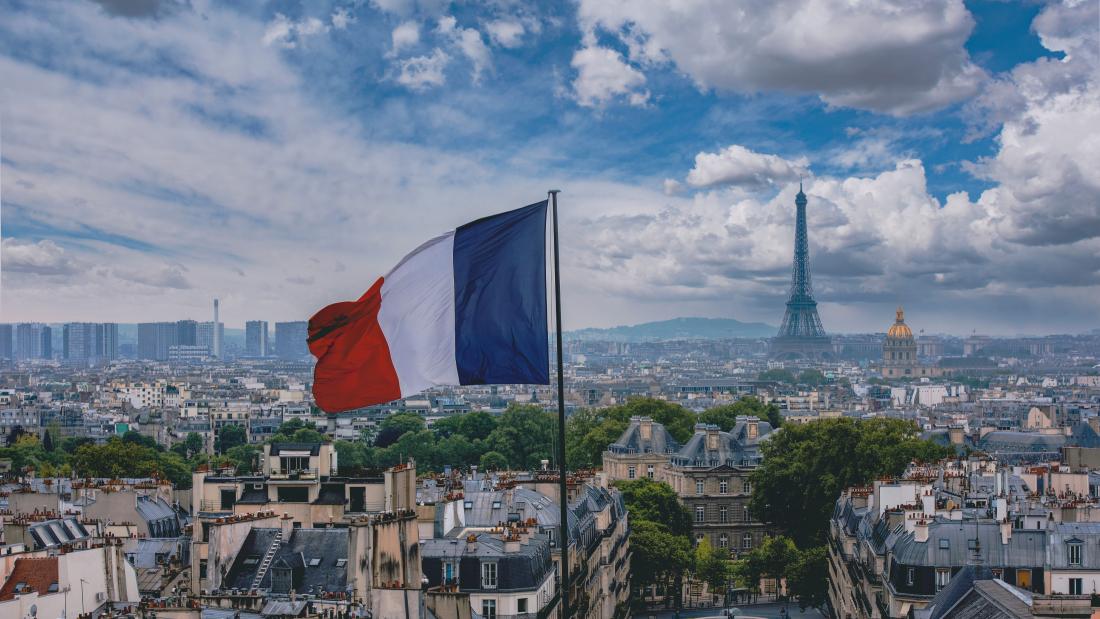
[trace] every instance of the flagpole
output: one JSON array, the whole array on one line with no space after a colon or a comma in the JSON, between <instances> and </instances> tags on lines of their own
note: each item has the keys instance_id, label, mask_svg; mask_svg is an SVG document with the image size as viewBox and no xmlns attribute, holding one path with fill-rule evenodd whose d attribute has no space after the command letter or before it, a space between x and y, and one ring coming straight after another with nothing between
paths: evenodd
<instances>
[{"instance_id":1,"label":"flagpole","mask_svg":"<svg viewBox=\"0 0 1100 619\"><path fill-rule=\"evenodd\" d=\"M562 580L561 586L562 617L570 619L568 548L569 544L568 529L568 509L565 435L566 422L565 415L562 332L560 281L557 197L560 190L550 190L552 205L552 228L554 263L554 286L556 333L558 411L558 448L560 511L561 570Z\"/></svg>"}]
</instances>

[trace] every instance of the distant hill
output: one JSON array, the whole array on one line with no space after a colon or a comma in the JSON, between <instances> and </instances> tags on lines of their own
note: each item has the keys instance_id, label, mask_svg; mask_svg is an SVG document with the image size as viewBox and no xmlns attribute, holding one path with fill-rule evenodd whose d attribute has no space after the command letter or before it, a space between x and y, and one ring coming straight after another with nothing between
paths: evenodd
<instances>
[{"instance_id":1,"label":"distant hill","mask_svg":"<svg viewBox=\"0 0 1100 619\"><path fill-rule=\"evenodd\" d=\"M632 342L666 340L749 338L771 337L775 335L777 328L763 323L749 323L727 318L711 318L686 317L627 326L619 326L605 329L589 328L564 333L565 339L578 340L598 340Z\"/></svg>"}]
</instances>

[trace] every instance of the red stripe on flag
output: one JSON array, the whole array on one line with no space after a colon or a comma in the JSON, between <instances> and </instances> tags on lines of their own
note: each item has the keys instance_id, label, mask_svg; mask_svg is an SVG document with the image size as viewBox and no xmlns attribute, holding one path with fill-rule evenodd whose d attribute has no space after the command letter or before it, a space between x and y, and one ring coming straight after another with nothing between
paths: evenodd
<instances>
[{"instance_id":1,"label":"red stripe on flag","mask_svg":"<svg viewBox=\"0 0 1100 619\"><path fill-rule=\"evenodd\" d=\"M390 354L389 347L377 318L381 305L381 289L385 278L380 278L358 301L336 303L321 309L309 321L309 349L317 359L314 376L313 392L317 405L326 412L338 412L391 401L401 397L400 384Z\"/></svg>"}]
</instances>

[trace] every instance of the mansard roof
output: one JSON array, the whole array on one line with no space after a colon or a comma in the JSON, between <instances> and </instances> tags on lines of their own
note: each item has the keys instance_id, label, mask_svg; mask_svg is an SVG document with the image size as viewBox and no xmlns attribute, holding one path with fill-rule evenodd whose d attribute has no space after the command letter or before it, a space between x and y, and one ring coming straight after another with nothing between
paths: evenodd
<instances>
[{"instance_id":1,"label":"mansard roof","mask_svg":"<svg viewBox=\"0 0 1100 619\"><path fill-rule=\"evenodd\" d=\"M627 428L615 443L610 446L609 450L616 453L641 454L651 453L656 454L663 454L674 453L680 449L680 445L662 424L647 417L636 416L631 418ZM643 436L643 424L651 424L651 431L648 437Z\"/></svg>"}]
</instances>

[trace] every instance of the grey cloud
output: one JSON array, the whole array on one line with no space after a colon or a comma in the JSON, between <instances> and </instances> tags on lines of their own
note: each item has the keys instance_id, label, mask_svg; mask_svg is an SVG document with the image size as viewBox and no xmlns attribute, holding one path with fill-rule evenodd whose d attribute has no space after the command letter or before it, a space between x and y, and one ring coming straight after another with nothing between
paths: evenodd
<instances>
[{"instance_id":1,"label":"grey cloud","mask_svg":"<svg viewBox=\"0 0 1100 619\"><path fill-rule=\"evenodd\" d=\"M158 18L191 5L187 0L92 0L103 8L106 13L116 16L131 18Z\"/></svg>"}]
</instances>

